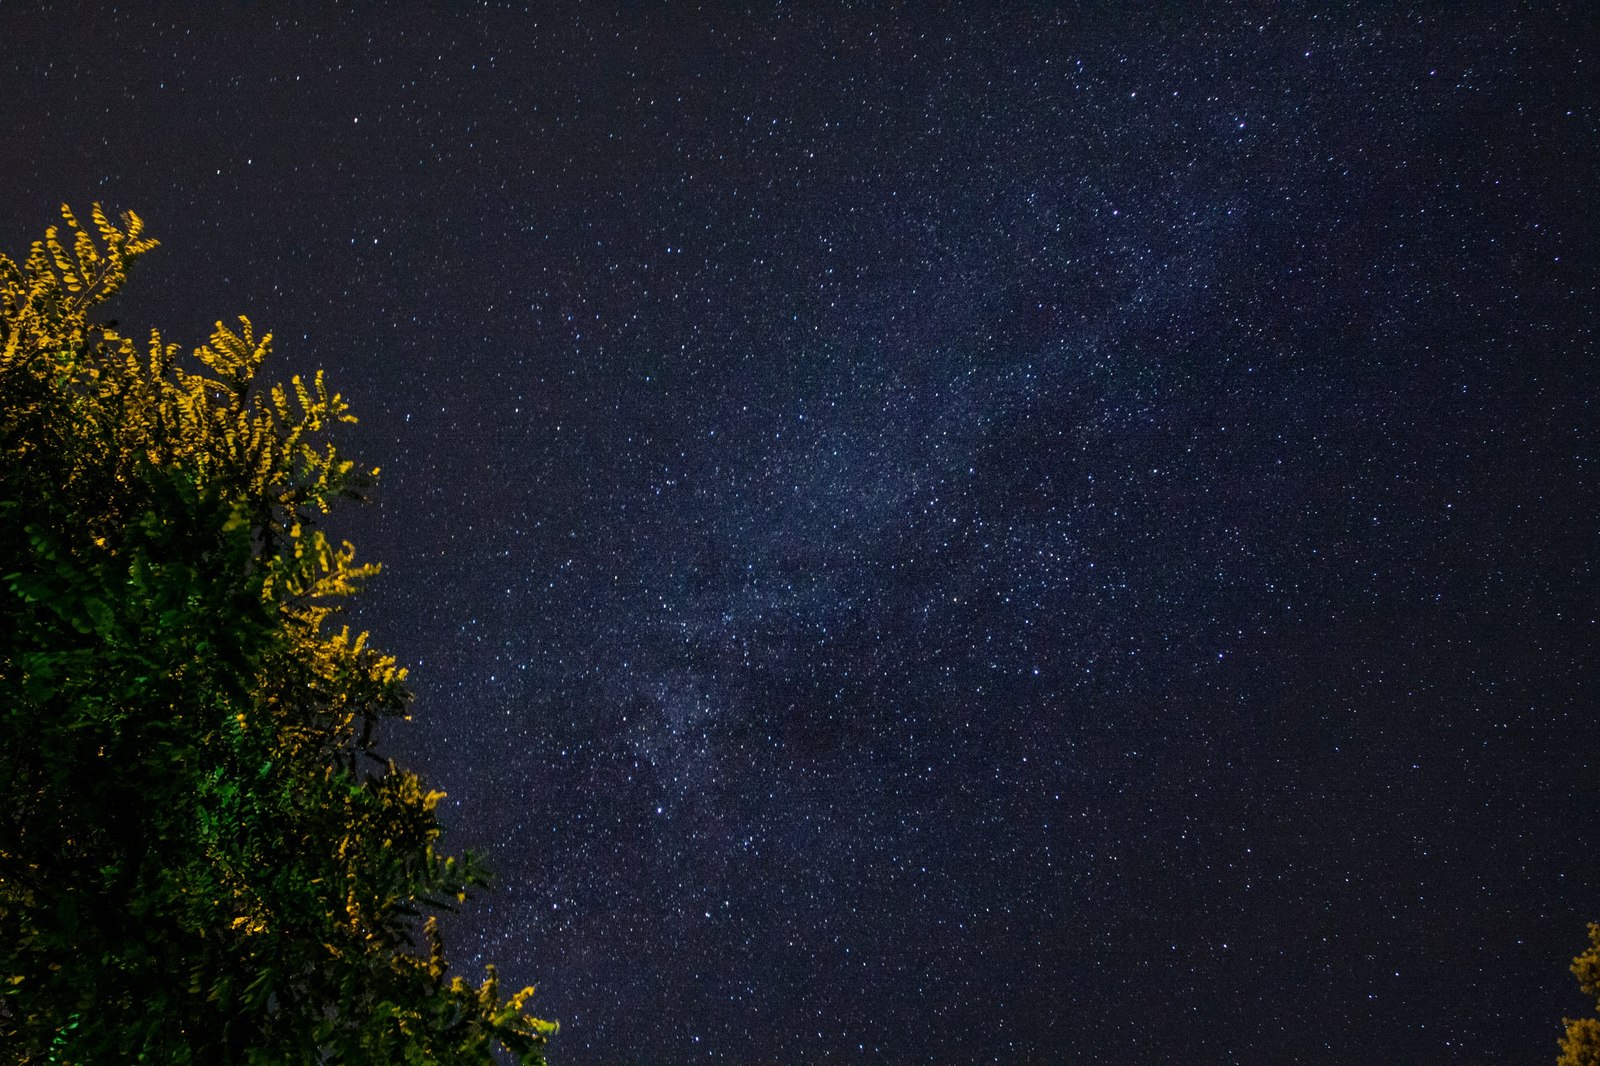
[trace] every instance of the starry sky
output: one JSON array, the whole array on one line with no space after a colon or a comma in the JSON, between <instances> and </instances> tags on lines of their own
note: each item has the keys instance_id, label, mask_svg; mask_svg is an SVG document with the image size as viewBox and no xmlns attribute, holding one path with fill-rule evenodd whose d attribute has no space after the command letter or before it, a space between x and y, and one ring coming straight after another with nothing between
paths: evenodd
<instances>
[{"instance_id":1,"label":"starry sky","mask_svg":"<svg viewBox=\"0 0 1600 1066\"><path fill-rule=\"evenodd\" d=\"M412 668L417 714L385 747L445 790L449 839L484 852L501 884L447 928L464 972L492 959L562 1025L557 1064L1528 1062L1554 1058L1561 1017L1585 1009L1566 967L1600 910L1596 776L1597 320L1600 24L1579 6L1342 5L1332 14L1251 4L1114 12L1047 5L245 5L0 5L0 248L21 255L64 201L138 210L161 241L115 307L125 333L152 324L190 345L241 312L277 334L277 377L322 366L362 420L342 441L384 474L373 504L333 523L386 569L351 614Z\"/></svg>"}]
</instances>

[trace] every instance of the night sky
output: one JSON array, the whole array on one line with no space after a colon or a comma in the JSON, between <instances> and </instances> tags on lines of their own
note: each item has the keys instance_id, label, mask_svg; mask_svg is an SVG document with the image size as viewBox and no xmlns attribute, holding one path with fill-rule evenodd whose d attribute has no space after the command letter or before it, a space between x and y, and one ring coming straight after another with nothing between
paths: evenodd
<instances>
[{"instance_id":1,"label":"night sky","mask_svg":"<svg viewBox=\"0 0 1600 1066\"><path fill-rule=\"evenodd\" d=\"M1566 966L1599 912L1596 290L1600 275L1600 21L1559 5L1277 12L1263 4L1110 16L1034 5L721 7L208 5L151 19L165 5L0 5L0 247L20 257L65 202L137 209L161 241L113 308L125 334L153 325L192 347L218 318L247 314L278 337L275 378L321 366L361 418L343 443L384 475L374 503L333 523L385 568L351 616L413 669L415 722L389 730L386 748L444 790L449 841L483 851L501 885L447 927L461 973L492 960L562 1026L555 1063L1501 1063L1553 1061L1562 1017L1586 1009Z\"/></svg>"}]
</instances>

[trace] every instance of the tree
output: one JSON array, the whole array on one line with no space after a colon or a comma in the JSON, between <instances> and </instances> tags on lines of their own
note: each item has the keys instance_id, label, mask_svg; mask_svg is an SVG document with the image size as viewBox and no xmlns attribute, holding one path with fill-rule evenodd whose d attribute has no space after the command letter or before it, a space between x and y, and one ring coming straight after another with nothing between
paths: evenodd
<instances>
[{"instance_id":1,"label":"tree","mask_svg":"<svg viewBox=\"0 0 1600 1066\"><path fill-rule=\"evenodd\" d=\"M1564 1019L1566 1031L1561 1043L1562 1052L1557 1066L1600 1066L1600 1020L1595 1017ZM1585 995L1600 1000L1600 924L1590 923L1588 927L1590 947L1572 961L1571 969Z\"/></svg>"},{"instance_id":2,"label":"tree","mask_svg":"<svg viewBox=\"0 0 1600 1066\"><path fill-rule=\"evenodd\" d=\"M485 877L476 860L438 851L437 793L375 752L374 726L408 708L403 669L336 622L337 602L376 570L317 528L332 504L370 483L326 439L334 423L354 421L321 377L263 389L256 382L272 342L241 317L237 330L222 326L187 360L155 331L143 349L89 314L123 285L130 263L156 245L132 212L114 221L96 204L90 232L68 210L21 264L0 254L0 993L0 1044L22 1063L491 1063L496 1046L535 1064L554 1026L524 1013L530 989L502 997L492 968L479 986L448 976L434 913L456 907Z\"/></svg>"}]
</instances>

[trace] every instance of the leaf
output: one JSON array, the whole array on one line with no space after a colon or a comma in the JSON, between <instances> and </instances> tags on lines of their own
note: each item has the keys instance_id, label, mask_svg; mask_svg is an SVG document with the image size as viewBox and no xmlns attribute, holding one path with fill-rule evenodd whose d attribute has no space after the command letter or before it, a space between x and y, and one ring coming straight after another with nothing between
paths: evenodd
<instances>
[{"instance_id":1,"label":"leaf","mask_svg":"<svg viewBox=\"0 0 1600 1066\"><path fill-rule=\"evenodd\" d=\"M84 602L85 609L91 620L96 634L105 637L111 636L115 628L116 619L111 607L99 598L89 598Z\"/></svg>"}]
</instances>

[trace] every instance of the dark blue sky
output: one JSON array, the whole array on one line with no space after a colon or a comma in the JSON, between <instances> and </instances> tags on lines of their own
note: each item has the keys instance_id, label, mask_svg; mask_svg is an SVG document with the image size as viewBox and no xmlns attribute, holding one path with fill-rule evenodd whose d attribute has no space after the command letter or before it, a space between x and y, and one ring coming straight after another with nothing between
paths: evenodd
<instances>
[{"instance_id":1,"label":"dark blue sky","mask_svg":"<svg viewBox=\"0 0 1600 1066\"><path fill-rule=\"evenodd\" d=\"M1245 4L1161 17L970 5L959 13L848 7L495 7L217 5L179 16L42 3L0 9L0 243L18 255L65 201L139 210L162 241L118 304L124 333L150 323L190 345L239 312L277 333L280 375L321 365L361 418L348 447L384 471L377 504L334 523L387 568L354 613L413 668L417 713L389 747L444 789L453 839L485 851L503 884L450 928L464 969L491 958L562 1024L557 1063L1524 1062L1554 1055L1561 1017L1584 1009L1566 967L1600 908L1596 790L1596 216L1598 26L1567 8L1372 7L1319 16Z\"/></svg>"}]
</instances>

